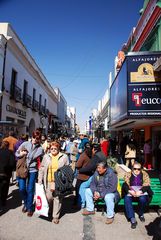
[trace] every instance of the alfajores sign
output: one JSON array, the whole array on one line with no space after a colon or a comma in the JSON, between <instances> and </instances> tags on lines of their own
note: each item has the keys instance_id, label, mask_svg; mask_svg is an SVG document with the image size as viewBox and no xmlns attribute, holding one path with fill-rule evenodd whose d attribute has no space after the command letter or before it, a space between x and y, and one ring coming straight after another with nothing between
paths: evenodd
<instances>
[{"instance_id":1,"label":"alfajores sign","mask_svg":"<svg viewBox=\"0 0 161 240\"><path fill-rule=\"evenodd\" d=\"M128 107L129 116L149 116L147 117L154 116L161 116L161 91L160 87L156 87L150 88L148 85L147 87L148 91L133 91L133 88L129 89L129 109ZM140 89L144 89L144 87L140 87ZM155 90L157 89L158 91Z\"/></svg>"},{"instance_id":2,"label":"alfajores sign","mask_svg":"<svg viewBox=\"0 0 161 240\"><path fill-rule=\"evenodd\" d=\"M139 118L143 117L147 118L156 117L154 116L161 117L161 73L154 70L154 65L158 58L161 57L161 52L132 52L126 56L121 68L113 82L110 91L110 113L111 125L115 126L114 125L126 119Z\"/></svg>"},{"instance_id":3,"label":"alfajores sign","mask_svg":"<svg viewBox=\"0 0 161 240\"><path fill-rule=\"evenodd\" d=\"M161 103L161 98L150 98L152 97L146 98L142 98L142 93L133 93L132 96L132 101L134 101L136 107L137 106L142 106L143 104L154 105L152 104L156 105L156 104L160 105Z\"/></svg>"},{"instance_id":4,"label":"alfajores sign","mask_svg":"<svg viewBox=\"0 0 161 240\"><path fill-rule=\"evenodd\" d=\"M26 112L22 110L7 104L6 107L6 111L16 114L17 116L21 118L26 119Z\"/></svg>"},{"instance_id":5,"label":"alfajores sign","mask_svg":"<svg viewBox=\"0 0 161 240\"><path fill-rule=\"evenodd\" d=\"M161 117L161 77L160 73L155 71L153 66L156 61L160 57L161 53L157 54L154 53L152 54L149 53L148 55L140 56L133 56L129 57L128 62L128 116L141 116L139 117L144 116L150 117L157 116Z\"/></svg>"},{"instance_id":6,"label":"alfajores sign","mask_svg":"<svg viewBox=\"0 0 161 240\"><path fill-rule=\"evenodd\" d=\"M136 57L131 59L133 60L131 61L136 62L153 62L158 60L160 58L158 57Z\"/></svg>"}]
</instances>

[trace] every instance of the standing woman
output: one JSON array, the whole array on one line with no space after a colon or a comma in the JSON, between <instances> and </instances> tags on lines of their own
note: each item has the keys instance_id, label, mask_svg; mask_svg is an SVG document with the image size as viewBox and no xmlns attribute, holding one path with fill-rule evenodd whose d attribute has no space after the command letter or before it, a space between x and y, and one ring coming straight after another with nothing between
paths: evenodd
<instances>
[{"instance_id":1,"label":"standing woman","mask_svg":"<svg viewBox=\"0 0 161 240\"><path fill-rule=\"evenodd\" d=\"M151 139L148 139L147 142L146 140L143 148L144 154L144 168L150 170L151 170L152 166L152 150L151 143Z\"/></svg>"},{"instance_id":2,"label":"standing woman","mask_svg":"<svg viewBox=\"0 0 161 240\"><path fill-rule=\"evenodd\" d=\"M22 209L23 213L27 212L27 216L31 217L33 214L34 209L33 208L33 201L35 188L35 184L37 179L38 171L38 167L41 157L42 159L43 153L43 149L40 144L41 140L41 135L40 131L36 130L32 133L32 137L31 141L27 141L21 144L17 151L16 152L16 156L17 158L21 158L26 155L26 161L28 169L28 176L27 178L23 178L19 177L19 189L23 202L24 200L24 205Z\"/></svg>"},{"instance_id":3,"label":"standing woman","mask_svg":"<svg viewBox=\"0 0 161 240\"><path fill-rule=\"evenodd\" d=\"M46 193L46 196L49 203L49 212L51 212L52 211L53 223L58 224L59 222L59 217L61 209L62 203L62 197L56 196L54 196L55 187L55 183L54 174L57 170L65 165L67 165L69 164L69 160L67 155L64 153L60 152L61 146L62 145L58 142L55 141L51 143L50 149L50 153L45 154L42 161L39 171L38 178L38 183L41 184L42 184L43 182ZM53 207L53 212L52 209ZM54 206L53 204L54 202Z\"/></svg>"},{"instance_id":4,"label":"standing woman","mask_svg":"<svg viewBox=\"0 0 161 240\"><path fill-rule=\"evenodd\" d=\"M136 147L134 143L133 144L133 140L130 140L128 144L126 146L125 158L126 166L129 167L129 166L132 167L135 161L136 157Z\"/></svg>"},{"instance_id":5,"label":"standing woman","mask_svg":"<svg viewBox=\"0 0 161 240\"><path fill-rule=\"evenodd\" d=\"M90 174L86 173L79 173L79 169L80 169L88 165L92 157L92 144L88 143L85 143L85 149L83 153L80 156L77 162L76 163L76 167L78 170L78 172L76 184L75 188L76 192L76 196L75 200L74 205L80 207L84 207L85 203L85 200L83 196L79 191L80 187L81 184L86 181L90 178Z\"/></svg>"}]
</instances>

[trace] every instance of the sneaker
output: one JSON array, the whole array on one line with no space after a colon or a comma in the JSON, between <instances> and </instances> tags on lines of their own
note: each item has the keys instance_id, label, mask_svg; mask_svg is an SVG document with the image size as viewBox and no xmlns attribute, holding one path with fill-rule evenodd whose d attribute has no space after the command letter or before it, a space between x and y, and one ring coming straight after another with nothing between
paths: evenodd
<instances>
[{"instance_id":1,"label":"sneaker","mask_svg":"<svg viewBox=\"0 0 161 240\"><path fill-rule=\"evenodd\" d=\"M134 229L136 228L137 224L137 222L131 222L131 228Z\"/></svg>"},{"instance_id":2,"label":"sneaker","mask_svg":"<svg viewBox=\"0 0 161 240\"><path fill-rule=\"evenodd\" d=\"M114 218L107 218L105 223L108 224L112 224L114 220Z\"/></svg>"},{"instance_id":3,"label":"sneaker","mask_svg":"<svg viewBox=\"0 0 161 240\"><path fill-rule=\"evenodd\" d=\"M139 217L139 218L141 222L145 222L145 219L143 215L142 215L140 216Z\"/></svg>"},{"instance_id":4,"label":"sneaker","mask_svg":"<svg viewBox=\"0 0 161 240\"><path fill-rule=\"evenodd\" d=\"M82 215L94 215L95 213L95 211L89 211L86 209L84 209L84 212L83 210Z\"/></svg>"}]
</instances>

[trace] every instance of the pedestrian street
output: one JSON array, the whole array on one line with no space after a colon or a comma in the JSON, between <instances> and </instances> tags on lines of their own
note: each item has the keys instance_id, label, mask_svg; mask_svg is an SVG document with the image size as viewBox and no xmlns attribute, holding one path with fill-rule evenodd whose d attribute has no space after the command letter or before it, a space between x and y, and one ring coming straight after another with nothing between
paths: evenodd
<instances>
[{"instance_id":1,"label":"pedestrian street","mask_svg":"<svg viewBox=\"0 0 161 240\"><path fill-rule=\"evenodd\" d=\"M32 218L26 217L28 216L21 211L22 208L21 203L19 196L18 188L14 184L10 189L6 207L4 211L1 211L0 216L0 240L33 240L37 239L42 240L60 240L64 239L77 240L127 240L138 240L145 239L143 240L161 239L161 238L157 238L158 232L159 217L154 209L150 209L151 212L145 213L145 223L140 223L137 216L138 225L136 229L131 229L130 225L127 221L121 208L117 214L116 212L114 223L109 225L105 224L106 217L102 215L101 211L96 212L96 214L92 216L82 216L80 211L72 209L72 196L66 197L63 207L62 206L63 211L61 215L60 222L58 225L54 224L44 217L39 217L34 214Z\"/></svg>"}]
</instances>

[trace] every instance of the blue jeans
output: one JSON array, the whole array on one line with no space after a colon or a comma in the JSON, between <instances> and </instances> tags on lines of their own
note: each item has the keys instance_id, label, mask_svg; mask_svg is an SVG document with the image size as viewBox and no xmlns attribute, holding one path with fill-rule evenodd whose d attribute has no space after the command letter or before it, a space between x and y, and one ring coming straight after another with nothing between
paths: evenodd
<instances>
[{"instance_id":1,"label":"blue jeans","mask_svg":"<svg viewBox=\"0 0 161 240\"><path fill-rule=\"evenodd\" d=\"M35 189L35 185L37 177L37 172L29 172L28 178L27 179L19 178L19 192L20 190L21 197L24 202L24 206L26 207L27 211L33 211L33 201Z\"/></svg>"},{"instance_id":2,"label":"blue jeans","mask_svg":"<svg viewBox=\"0 0 161 240\"><path fill-rule=\"evenodd\" d=\"M106 208L107 218L110 218L114 217L115 212L114 214L115 198L115 194L113 193L108 193L107 195L106 193L104 200L105 200ZM87 188L85 192L86 200L86 209L89 211L94 211L94 207L93 194L90 188L88 188L88 190Z\"/></svg>"},{"instance_id":3,"label":"blue jeans","mask_svg":"<svg viewBox=\"0 0 161 240\"><path fill-rule=\"evenodd\" d=\"M125 207L126 215L129 220L132 218L135 218L135 215L133 207L132 202L134 199L133 197L129 196L126 195L124 199L124 203ZM148 197L147 195L143 195L137 198L137 199L139 203L138 204L139 209L138 213L140 217L141 216L144 214L145 208L148 202Z\"/></svg>"},{"instance_id":4,"label":"blue jeans","mask_svg":"<svg viewBox=\"0 0 161 240\"><path fill-rule=\"evenodd\" d=\"M78 204L81 205L82 208L86 207L85 206L86 201L85 194L86 189L90 187L90 182L91 184L92 178L93 177L92 175L89 179L81 184L79 189Z\"/></svg>"}]
</instances>

